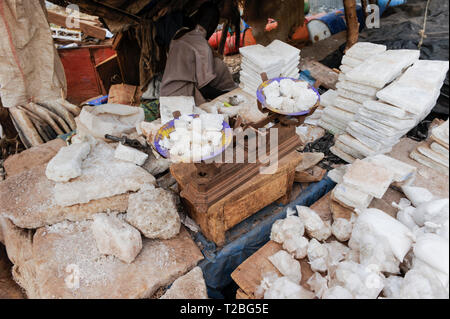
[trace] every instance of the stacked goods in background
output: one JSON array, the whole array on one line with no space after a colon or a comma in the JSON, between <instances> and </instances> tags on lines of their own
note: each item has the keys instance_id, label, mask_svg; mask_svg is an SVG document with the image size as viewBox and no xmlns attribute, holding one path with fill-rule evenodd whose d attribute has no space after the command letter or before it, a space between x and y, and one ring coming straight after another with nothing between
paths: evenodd
<instances>
[{"instance_id":1,"label":"stacked goods in background","mask_svg":"<svg viewBox=\"0 0 450 319\"><path fill-rule=\"evenodd\" d=\"M439 126L432 129L431 135L429 139L419 144L417 148L411 152L410 157L420 163L436 170L449 176L449 119L446 122Z\"/></svg>"},{"instance_id":2,"label":"stacked goods in background","mask_svg":"<svg viewBox=\"0 0 450 319\"><path fill-rule=\"evenodd\" d=\"M398 55L403 61L403 65L410 65L415 58L417 61L396 80L386 87L376 93L376 99L363 102L355 117L355 120L349 123L346 129L346 134L340 135L335 146L332 150L334 154L351 163L357 159L361 159L368 156L390 152L393 146L399 142L400 138L413 128L429 114L436 103L447 72L449 68L449 62L443 61L417 60L419 54L414 51L396 50L397 51L386 51L386 55L391 52ZM367 84L372 80L368 77L370 73L355 69L355 74L349 73L348 77L356 75ZM380 63L379 70L385 74L389 72L394 75L393 65L386 66ZM381 80L377 82L370 82L379 88L384 84ZM406 55L400 52L405 51ZM376 72L373 68L371 72Z\"/></svg>"},{"instance_id":3,"label":"stacked goods in background","mask_svg":"<svg viewBox=\"0 0 450 319\"><path fill-rule=\"evenodd\" d=\"M266 73L269 79L280 77L288 77L297 79L299 75L300 50L290 45L278 40L276 40L266 47L259 44L242 48L239 50L242 56L242 60L240 76L240 87L246 92L254 96L259 86L262 82L261 77L261 73Z\"/></svg>"}]
</instances>

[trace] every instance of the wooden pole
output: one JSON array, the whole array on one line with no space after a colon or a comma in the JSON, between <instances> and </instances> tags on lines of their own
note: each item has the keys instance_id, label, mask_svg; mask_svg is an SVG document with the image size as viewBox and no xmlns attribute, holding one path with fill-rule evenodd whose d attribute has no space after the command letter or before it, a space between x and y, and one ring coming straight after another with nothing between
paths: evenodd
<instances>
[{"instance_id":1,"label":"wooden pole","mask_svg":"<svg viewBox=\"0 0 450 319\"><path fill-rule=\"evenodd\" d=\"M357 43L359 35L359 24L356 11L356 0L344 0L345 17L347 25L347 43L345 51L346 51L352 47L355 43Z\"/></svg>"}]
</instances>

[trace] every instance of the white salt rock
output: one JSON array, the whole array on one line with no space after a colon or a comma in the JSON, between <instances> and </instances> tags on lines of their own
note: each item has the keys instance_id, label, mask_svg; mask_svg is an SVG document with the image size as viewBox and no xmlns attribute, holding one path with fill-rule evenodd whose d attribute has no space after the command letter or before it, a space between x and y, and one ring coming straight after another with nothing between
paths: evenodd
<instances>
[{"instance_id":1,"label":"white salt rock","mask_svg":"<svg viewBox=\"0 0 450 319\"><path fill-rule=\"evenodd\" d=\"M82 173L82 163L84 159L88 156L91 150L91 147L89 143L85 142L86 143L75 144L65 147L61 148L52 160L48 164L46 170L46 175L48 179L57 182L67 182L70 180L80 176Z\"/></svg>"},{"instance_id":2,"label":"white salt rock","mask_svg":"<svg viewBox=\"0 0 450 319\"><path fill-rule=\"evenodd\" d=\"M201 123L202 121L202 126L203 130L208 131L220 132L222 130L223 126L224 119L224 115L220 114L201 114L200 117Z\"/></svg>"},{"instance_id":3,"label":"white salt rock","mask_svg":"<svg viewBox=\"0 0 450 319\"><path fill-rule=\"evenodd\" d=\"M270 239L278 243L283 244L287 240L291 238L301 238L304 234L304 225L302 221L299 217L295 216L288 216L286 219L278 220L273 224Z\"/></svg>"},{"instance_id":4,"label":"white salt rock","mask_svg":"<svg viewBox=\"0 0 450 319\"><path fill-rule=\"evenodd\" d=\"M265 293L264 295L264 299L314 299L314 294L301 286L293 282L287 277L282 277L277 279Z\"/></svg>"},{"instance_id":5,"label":"white salt rock","mask_svg":"<svg viewBox=\"0 0 450 319\"><path fill-rule=\"evenodd\" d=\"M325 291L322 297L322 299L354 299L354 298L351 292L341 286L335 286Z\"/></svg>"},{"instance_id":6,"label":"white salt rock","mask_svg":"<svg viewBox=\"0 0 450 319\"><path fill-rule=\"evenodd\" d=\"M417 207L420 205L433 200L434 196L429 190L421 187L406 186L402 186L402 191L415 207Z\"/></svg>"},{"instance_id":7,"label":"white salt rock","mask_svg":"<svg viewBox=\"0 0 450 319\"><path fill-rule=\"evenodd\" d=\"M358 160L350 166L343 178L345 184L363 190L373 196L380 199L382 198L394 179L394 174L389 170L382 166L372 163L365 162L365 161Z\"/></svg>"},{"instance_id":8,"label":"white salt rock","mask_svg":"<svg viewBox=\"0 0 450 319\"><path fill-rule=\"evenodd\" d=\"M208 299L206 284L203 275L203 273L200 267L196 267L185 275L181 277L174 281L172 285L160 299L187 299L192 300Z\"/></svg>"},{"instance_id":9,"label":"white salt rock","mask_svg":"<svg viewBox=\"0 0 450 319\"><path fill-rule=\"evenodd\" d=\"M348 66L352 68L356 67L365 62L359 59L353 58L347 55L344 55L342 59L342 64Z\"/></svg>"},{"instance_id":10,"label":"white salt rock","mask_svg":"<svg viewBox=\"0 0 450 319\"><path fill-rule=\"evenodd\" d=\"M277 109L282 109L284 101L284 98L280 96L276 97L273 97L267 98L266 103L270 106Z\"/></svg>"},{"instance_id":11,"label":"white salt rock","mask_svg":"<svg viewBox=\"0 0 450 319\"><path fill-rule=\"evenodd\" d=\"M349 81L339 81L336 85L337 88L356 93L373 97L374 96L375 96L379 89L365 85L360 84Z\"/></svg>"},{"instance_id":12,"label":"white salt rock","mask_svg":"<svg viewBox=\"0 0 450 319\"><path fill-rule=\"evenodd\" d=\"M440 225L444 224L449 218L449 199L448 198L435 200L418 205L413 214L413 217L418 226L424 226L428 222Z\"/></svg>"},{"instance_id":13,"label":"white salt rock","mask_svg":"<svg viewBox=\"0 0 450 319\"><path fill-rule=\"evenodd\" d=\"M439 153L436 152L431 149L428 145L424 144L425 145L420 145L417 147L417 151L425 156L441 165L447 167L448 169L449 165L449 162L447 158Z\"/></svg>"},{"instance_id":14,"label":"white salt rock","mask_svg":"<svg viewBox=\"0 0 450 319\"><path fill-rule=\"evenodd\" d=\"M300 263L291 256L290 254L283 250L281 250L268 258L271 263L280 271L280 273L287 277L294 283L299 284L302 276Z\"/></svg>"},{"instance_id":15,"label":"white salt rock","mask_svg":"<svg viewBox=\"0 0 450 319\"><path fill-rule=\"evenodd\" d=\"M310 265L312 270L316 272L326 272L328 269L328 263L329 253L328 248L324 245L320 243L314 238L309 242L308 250L307 253Z\"/></svg>"},{"instance_id":16,"label":"white salt rock","mask_svg":"<svg viewBox=\"0 0 450 319\"><path fill-rule=\"evenodd\" d=\"M436 234L448 240L449 240L449 220L447 220L441 227L437 232Z\"/></svg>"},{"instance_id":17,"label":"white salt rock","mask_svg":"<svg viewBox=\"0 0 450 319\"><path fill-rule=\"evenodd\" d=\"M338 128L342 131L345 131L346 127L349 122L345 122L338 119L335 119L331 116L324 112L321 118L321 121L323 121L327 123L332 123L333 126Z\"/></svg>"},{"instance_id":18,"label":"white salt rock","mask_svg":"<svg viewBox=\"0 0 450 319\"><path fill-rule=\"evenodd\" d=\"M328 172L328 176L331 180L337 184L339 184L343 182L343 176L345 175L346 169L347 169L349 165L342 165Z\"/></svg>"},{"instance_id":19,"label":"white salt rock","mask_svg":"<svg viewBox=\"0 0 450 319\"><path fill-rule=\"evenodd\" d=\"M342 64L343 65L340 65L339 69L343 72L341 73L347 74L354 69L354 68L347 65Z\"/></svg>"},{"instance_id":20,"label":"white salt rock","mask_svg":"<svg viewBox=\"0 0 450 319\"><path fill-rule=\"evenodd\" d=\"M404 278L398 295L392 296L392 298L401 299L449 299L448 290L444 287L435 274L432 270L420 269L412 269L406 273Z\"/></svg>"},{"instance_id":21,"label":"white salt rock","mask_svg":"<svg viewBox=\"0 0 450 319\"><path fill-rule=\"evenodd\" d=\"M285 112L292 113L295 111L296 101L289 97L283 97L283 101L281 110L282 109Z\"/></svg>"},{"instance_id":22,"label":"white salt rock","mask_svg":"<svg viewBox=\"0 0 450 319\"><path fill-rule=\"evenodd\" d=\"M380 101L366 101L363 103L363 107L370 111L386 115L400 119L405 119L408 115L409 114L405 110L389 104L384 103Z\"/></svg>"},{"instance_id":23,"label":"white salt rock","mask_svg":"<svg viewBox=\"0 0 450 319\"><path fill-rule=\"evenodd\" d=\"M368 127L356 122L350 122L346 128L346 132L348 133L365 145L376 152L376 153L380 153L384 150L396 143L396 141L386 142L388 141L383 141L379 140L379 135Z\"/></svg>"},{"instance_id":24,"label":"white salt rock","mask_svg":"<svg viewBox=\"0 0 450 319\"><path fill-rule=\"evenodd\" d=\"M401 119L388 115L375 112L368 109L364 107L359 109L357 115L359 115L357 118L363 117L391 127L396 129L399 132L403 131L403 132L408 130L412 128L416 125L416 119L411 118L407 118Z\"/></svg>"},{"instance_id":25,"label":"white salt rock","mask_svg":"<svg viewBox=\"0 0 450 319\"><path fill-rule=\"evenodd\" d=\"M328 265L327 267L330 274L330 270L335 268L341 261L345 260L350 251L350 249L345 245L337 241L331 241L333 242L325 243L324 245L328 250L328 259L327 261Z\"/></svg>"},{"instance_id":26,"label":"white salt rock","mask_svg":"<svg viewBox=\"0 0 450 319\"><path fill-rule=\"evenodd\" d=\"M262 90L266 98L280 97L280 86L278 81L274 81Z\"/></svg>"},{"instance_id":27,"label":"white salt rock","mask_svg":"<svg viewBox=\"0 0 450 319\"><path fill-rule=\"evenodd\" d=\"M368 207L373 199L373 196L367 193L360 188L355 188L344 183L337 185L333 191L332 196L340 202L347 206L352 207L359 209L363 209Z\"/></svg>"},{"instance_id":28,"label":"white salt rock","mask_svg":"<svg viewBox=\"0 0 450 319\"><path fill-rule=\"evenodd\" d=\"M355 44L351 47L351 48L347 50L345 56L364 61L373 56L384 52L388 49L385 45L376 44L368 42L359 42Z\"/></svg>"},{"instance_id":29,"label":"white salt rock","mask_svg":"<svg viewBox=\"0 0 450 319\"><path fill-rule=\"evenodd\" d=\"M134 192L139 190L143 185L147 183L151 184L156 182L155 178L142 168L131 163L118 160L114 158L114 149L106 143L100 143L93 148L90 154L82 164L82 174L77 178L65 183L55 183L54 190L55 204L64 207L87 203L94 200L111 197L129 192Z\"/></svg>"},{"instance_id":30,"label":"white salt rock","mask_svg":"<svg viewBox=\"0 0 450 319\"><path fill-rule=\"evenodd\" d=\"M369 157L363 160L381 166L389 170L393 173L395 182L404 182L410 180L414 178L417 171L417 168L404 162L385 155L380 154L375 156Z\"/></svg>"},{"instance_id":31,"label":"white salt rock","mask_svg":"<svg viewBox=\"0 0 450 319\"><path fill-rule=\"evenodd\" d=\"M319 120L318 125L328 131L332 134L335 135L339 135L344 133L346 129L342 129L338 127L332 123L329 122L325 119L323 117Z\"/></svg>"},{"instance_id":32,"label":"white salt rock","mask_svg":"<svg viewBox=\"0 0 450 319\"><path fill-rule=\"evenodd\" d=\"M417 226L413 218L413 215L415 208L411 206L410 206L400 210L397 214L396 219L413 231Z\"/></svg>"},{"instance_id":33,"label":"white salt rock","mask_svg":"<svg viewBox=\"0 0 450 319\"><path fill-rule=\"evenodd\" d=\"M302 259L306 257L309 244L309 243L308 239L302 236L303 237L291 237L287 239L283 242L283 249L287 251L291 254L297 259Z\"/></svg>"},{"instance_id":34,"label":"white salt rock","mask_svg":"<svg viewBox=\"0 0 450 319\"><path fill-rule=\"evenodd\" d=\"M347 79L353 82L375 87L381 89L400 75L402 70L416 62L419 58L420 52L419 50L389 50L382 53L375 55L368 59L363 63L346 74Z\"/></svg>"},{"instance_id":35,"label":"white salt rock","mask_svg":"<svg viewBox=\"0 0 450 319\"><path fill-rule=\"evenodd\" d=\"M366 209L360 213L355 223L349 243L350 248L360 252L360 261L362 265L378 265L381 271L397 274L399 270L399 265L404 259L406 255L412 246L414 236L408 227L384 212L377 209Z\"/></svg>"},{"instance_id":36,"label":"white salt rock","mask_svg":"<svg viewBox=\"0 0 450 319\"><path fill-rule=\"evenodd\" d=\"M391 140L398 139L408 132L409 128L401 130L399 128L388 126L383 123L377 122L370 118L362 116L358 113L355 117L355 121L359 124L369 128L373 135L368 135L377 138L382 136L390 139Z\"/></svg>"},{"instance_id":37,"label":"white salt rock","mask_svg":"<svg viewBox=\"0 0 450 319\"><path fill-rule=\"evenodd\" d=\"M384 297L389 298L398 298L399 295L402 287L404 278L399 276L391 276L387 278L386 277L384 284L383 293Z\"/></svg>"},{"instance_id":38,"label":"white salt rock","mask_svg":"<svg viewBox=\"0 0 450 319\"><path fill-rule=\"evenodd\" d=\"M352 148L352 147L345 144L339 141L336 141L334 147L342 151L356 159L364 159L364 154L357 149Z\"/></svg>"},{"instance_id":39,"label":"white salt rock","mask_svg":"<svg viewBox=\"0 0 450 319\"><path fill-rule=\"evenodd\" d=\"M340 218L339 218L335 220L334 221L332 225L332 233L339 241L344 242L349 240L351 236L353 228L353 222L346 219Z\"/></svg>"},{"instance_id":40,"label":"white salt rock","mask_svg":"<svg viewBox=\"0 0 450 319\"><path fill-rule=\"evenodd\" d=\"M302 206L296 206L299 218L301 219L305 226L306 231L309 236L316 239L320 241L324 241L331 236L331 228L329 224L323 221L317 213L313 210L308 207Z\"/></svg>"},{"instance_id":41,"label":"white salt rock","mask_svg":"<svg viewBox=\"0 0 450 319\"><path fill-rule=\"evenodd\" d=\"M91 226L91 229L97 245L99 252L106 255L112 255L129 264L133 262L141 250L142 248L142 240L140 232L119 218L115 216L104 214L98 214L94 216L94 220Z\"/></svg>"},{"instance_id":42,"label":"white salt rock","mask_svg":"<svg viewBox=\"0 0 450 319\"><path fill-rule=\"evenodd\" d=\"M304 111L308 110L316 104L318 100L318 97L314 91L310 89L306 88L296 88L293 92L293 96L295 100L294 109L296 112L299 111Z\"/></svg>"},{"instance_id":43,"label":"white salt rock","mask_svg":"<svg viewBox=\"0 0 450 319\"><path fill-rule=\"evenodd\" d=\"M295 82L289 79L284 79L280 81L280 94L283 96L291 98L294 94L295 88Z\"/></svg>"},{"instance_id":44,"label":"white salt rock","mask_svg":"<svg viewBox=\"0 0 450 319\"><path fill-rule=\"evenodd\" d=\"M414 248L414 253L415 257L428 265L434 269L446 274L448 278L449 272L449 241L442 237L434 234L425 234L417 238Z\"/></svg>"},{"instance_id":45,"label":"white salt rock","mask_svg":"<svg viewBox=\"0 0 450 319\"><path fill-rule=\"evenodd\" d=\"M190 115L194 113L195 100L193 96L173 96L169 97L160 97L160 106L161 120L164 125L174 119L173 114L174 112L179 111L183 115Z\"/></svg>"},{"instance_id":46,"label":"white salt rock","mask_svg":"<svg viewBox=\"0 0 450 319\"><path fill-rule=\"evenodd\" d=\"M320 104L321 106L325 107L334 106L336 102L338 95L337 91L330 89L323 94L321 95Z\"/></svg>"},{"instance_id":47,"label":"white salt rock","mask_svg":"<svg viewBox=\"0 0 450 319\"><path fill-rule=\"evenodd\" d=\"M180 231L181 224L179 215L177 211L176 202L174 196L171 192L159 188L155 188L154 185L145 185L138 193L129 195L129 202L126 217L126 221L141 231L146 238L153 239L170 239L176 236Z\"/></svg>"},{"instance_id":48,"label":"white salt rock","mask_svg":"<svg viewBox=\"0 0 450 319\"><path fill-rule=\"evenodd\" d=\"M355 113L362 107L362 104L358 102L343 97L338 95L338 96L335 101L335 105L338 109L339 108L348 112Z\"/></svg>"},{"instance_id":49,"label":"white salt rock","mask_svg":"<svg viewBox=\"0 0 450 319\"><path fill-rule=\"evenodd\" d=\"M322 297L328 289L328 280L319 273L315 272L310 278L307 282L307 283L316 296L317 297L321 299Z\"/></svg>"},{"instance_id":50,"label":"white salt rock","mask_svg":"<svg viewBox=\"0 0 450 319\"><path fill-rule=\"evenodd\" d=\"M336 270L336 280L337 284L348 290L353 295L355 299L376 299L379 295L384 287L384 277L380 274L366 266L352 262L344 261L339 264Z\"/></svg>"},{"instance_id":51,"label":"white salt rock","mask_svg":"<svg viewBox=\"0 0 450 319\"><path fill-rule=\"evenodd\" d=\"M148 154L147 154L136 149L131 147L126 146L120 143L116 149L115 154L115 158L121 160L133 163L139 166L142 166L148 158Z\"/></svg>"}]
</instances>

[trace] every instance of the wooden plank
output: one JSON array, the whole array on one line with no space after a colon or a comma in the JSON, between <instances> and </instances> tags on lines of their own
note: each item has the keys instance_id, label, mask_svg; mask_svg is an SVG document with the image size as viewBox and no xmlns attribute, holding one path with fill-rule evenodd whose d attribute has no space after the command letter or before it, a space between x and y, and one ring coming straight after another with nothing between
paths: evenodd
<instances>
[{"instance_id":1,"label":"wooden plank","mask_svg":"<svg viewBox=\"0 0 450 319\"><path fill-rule=\"evenodd\" d=\"M101 40L105 40L106 38L106 30L102 28L92 25L92 24L79 21L80 28L83 33L87 35ZM71 29L67 24L67 16L55 12L49 11L48 12L48 20L49 22L66 28Z\"/></svg>"},{"instance_id":2,"label":"wooden plank","mask_svg":"<svg viewBox=\"0 0 450 319\"><path fill-rule=\"evenodd\" d=\"M236 293L236 299L239 300L245 300L250 299L250 297L244 293L241 289L238 289Z\"/></svg>"},{"instance_id":3,"label":"wooden plank","mask_svg":"<svg viewBox=\"0 0 450 319\"><path fill-rule=\"evenodd\" d=\"M309 58L301 59L301 70L310 70L311 76L321 83L321 86L326 87L324 88L336 90L336 85L338 81L339 74L332 69L315 60Z\"/></svg>"},{"instance_id":4,"label":"wooden plank","mask_svg":"<svg viewBox=\"0 0 450 319\"><path fill-rule=\"evenodd\" d=\"M107 93L113 84L123 83L123 81L117 57L117 55L115 55L102 62L96 66L97 72L102 82L104 88Z\"/></svg>"}]
</instances>

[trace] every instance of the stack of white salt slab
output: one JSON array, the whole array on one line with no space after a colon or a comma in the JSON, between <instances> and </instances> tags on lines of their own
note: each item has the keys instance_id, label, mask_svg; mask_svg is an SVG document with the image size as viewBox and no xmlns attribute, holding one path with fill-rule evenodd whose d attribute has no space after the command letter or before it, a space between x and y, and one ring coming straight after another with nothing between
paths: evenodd
<instances>
[{"instance_id":1,"label":"stack of white salt slab","mask_svg":"<svg viewBox=\"0 0 450 319\"><path fill-rule=\"evenodd\" d=\"M346 129L347 134L338 137L338 142L333 149L335 154L348 162L352 162L358 158L364 158L371 155L387 153L391 151L393 146L399 142L400 138L413 128L428 115L436 103L447 72L449 68L449 61L431 61L421 60L415 62L401 77L382 90L377 93L378 101L366 101L358 111L353 122L349 123ZM379 82L374 85L381 86L383 82ZM405 63L409 63L405 58Z\"/></svg>"},{"instance_id":2,"label":"stack of white salt slab","mask_svg":"<svg viewBox=\"0 0 450 319\"><path fill-rule=\"evenodd\" d=\"M240 48L240 52L242 56L241 70L240 75L240 86L243 90L252 95L255 96L258 88L262 82L261 77L261 73L266 73L269 79L280 77L284 77L299 78L300 50L288 44L278 40L276 40L266 47L258 44L256 45Z\"/></svg>"},{"instance_id":3,"label":"stack of white salt slab","mask_svg":"<svg viewBox=\"0 0 450 319\"><path fill-rule=\"evenodd\" d=\"M392 184L399 186L408 185L412 183L415 179L417 168L388 156L380 154L363 160L357 160L346 168L341 178L339 178L338 184L332 192L332 199L342 205L354 209L363 209L368 208L374 198L381 199Z\"/></svg>"},{"instance_id":4,"label":"stack of white salt slab","mask_svg":"<svg viewBox=\"0 0 450 319\"><path fill-rule=\"evenodd\" d=\"M361 106L361 103L367 100L374 100L378 89L369 85L364 84L348 79L346 75L350 73L372 57L386 51L386 46L365 42L359 42L347 51L342 60L342 64L340 67L341 72L337 86L337 91L327 91L321 99L325 99L324 106L326 106L324 113L319 123L319 125L336 135L344 133L349 122L353 121L355 114Z\"/></svg>"},{"instance_id":5,"label":"stack of white salt slab","mask_svg":"<svg viewBox=\"0 0 450 319\"><path fill-rule=\"evenodd\" d=\"M445 123L433 129L431 136L429 140L425 142L420 144L410 155L411 158L424 165L432 168L444 174L449 175L449 119Z\"/></svg>"}]
</instances>

